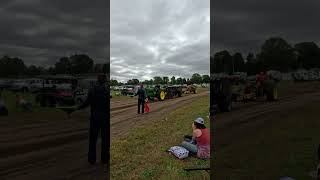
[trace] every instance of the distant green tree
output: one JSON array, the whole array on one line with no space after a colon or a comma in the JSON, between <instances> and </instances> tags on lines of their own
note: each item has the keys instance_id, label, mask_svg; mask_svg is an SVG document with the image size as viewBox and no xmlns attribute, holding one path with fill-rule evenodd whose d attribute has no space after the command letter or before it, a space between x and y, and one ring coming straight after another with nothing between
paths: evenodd
<instances>
[{"instance_id":1,"label":"distant green tree","mask_svg":"<svg viewBox=\"0 0 320 180\"><path fill-rule=\"evenodd\" d=\"M284 72L294 69L295 65L295 59L294 50L288 42L283 39L279 37L274 37L265 41L261 48L260 52L257 55L258 64L259 63L261 63L262 69L260 70L278 70Z\"/></svg>"},{"instance_id":2,"label":"distant green tree","mask_svg":"<svg viewBox=\"0 0 320 180\"><path fill-rule=\"evenodd\" d=\"M58 62L55 63L55 73L60 74L70 74L71 72L71 63L68 57L61 57Z\"/></svg>"},{"instance_id":3,"label":"distant green tree","mask_svg":"<svg viewBox=\"0 0 320 180\"><path fill-rule=\"evenodd\" d=\"M169 82L169 77L165 77L167 76L163 77L163 79L162 83L164 84L168 84Z\"/></svg>"},{"instance_id":4,"label":"distant green tree","mask_svg":"<svg viewBox=\"0 0 320 180\"><path fill-rule=\"evenodd\" d=\"M190 80L191 83L200 84L202 83L202 76L200 74L196 73L194 74L193 74Z\"/></svg>"},{"instance_id":5,"label":"distant green tree","mask_svg":"<svg viewBox=\"0 0 320 180\"><path fill-rule=\"evenodd\" d=\"M110 74L110 63L105 63L107 64L103 64L103 68L102 71L103 69L103 73L108 74Z\"/></svg>"},{"instance_id":6,"label":"distant green tree","mask_svg":"<svg viewBox=\"0 0 320 180\"><path fill-rule=\"evenodd\" d=\"M182 85L183 84L183 80L180 76L179 78L177 78L176 82L177 84Z\"/></svg>"},{"instance_id":7,"label":"distant green tree","mask_svg":"<svg viewBox=\"0 0 320 180\"><path fill-rule=\"evenodd\" d=\"M258 73L260 68L258 63L253 53L248 53L246 60L245 66L247 67L245 68L247 73L249 74L247 75L253 75L257 73Z\"/></svg>"},{"instance_id":8,"label":"distant green tree","mask_svg":"<svg viewBox=\"0 0 320 180\"><path fill-rule=\"evenodd\" d=\"M187 82L186 78L183 78L182 80L183 84L187 84Z\"/></svg>"},{"instance_id":9,"label":"distant green tree","mask_svg":"<svg viewBox=\"0 0 320 180\"><path fill-rule=\"evenodd\" d=\"M110 82L110 86L118 86L118 81L113 79L111 79Z\"/></svg>"},{"instance_id":10,"label":"distant green tree","mask_svg":"<svg viewBox=\"0 0 320 180\"><path fill-rule=\"evenodd\" d=\"M140 82L138 79L132 79L133 85L138 85Z\"/></svg>"},{"instance_id":11,"label":"distant green tree","mask_svg":"<svg viewBox=\"0 0 320 180\"><path fill-rule=\"evenodd\" d=\"M223 72L228 73L232 73L233 71L232 57L228 51L224 50L224 51L217 52L214 56L213 61L213 68L212 72L217 73L221 73Z\"/></svg>"},{"instance_id":12,"label":"distant green tree","mask_svg":"<svg viewBox=\"0 0 320 180\"><path fill-rule=\"evenodd\" d=\"M232 59L233 61L233 68L234 72L244 72L245 70L245 63L241 53L235 53L232 58L234 59Z\"/></svg>"},{"instance_id":13,"label":"distant green tree","mask_svg":"<svg viewBox=\"0 0 320 180\"><path fill-rule=\"evenodd\" d=\"M186 80L186 84L191 85L189 84L193 84L193 83L188 77Z\"/></svg>"},{"instance_id":14,"label":"distant green tree","mask_svg":"<svg viewBox=\"0 0 320 180\"><path fill-rule=\"evenodd\" d=\"M202 78L202 83L210 83L210 76L208 75L203 75Z\"/></svg>"},{"instance_id":15,"label":"distant green tree","mask_svg":"<svg viewBox=\"0 0 320 180\"><path fill-rule=\"evenodd\" d=\"M93 68L93 61L89 56L84 54L79 54L81 55L74 55L69 58L70 60L72 73L75 74L89 73Z\"/></svg>"},{"instance_id":16,"label":"distant green tree","mask_svg":"<svg viewBox=\"0 0 320 180\"><path fill-rule=\"evenodd\" d=\"M44 68L39 66L40 67L38 67L34 65L29 65L31 66L27 67L27 74L31 76L40 75L45 73L45 69Z\"/></svg>"},{"instance_id":17,"label":"distant green tree","mask_svg":"<svg viewBox=\"0 0 320 180\"><path fill-rule=\"evenodd\" d=\"M149 80L145 80L141 83L145 85L150 85L150 81Z\"/></svg>"},{"instance_id":18,"label":"distant green tree","mask_svg":"<svg viewBox=\"0 0 320 180\"><path fill-rule=\"evenodd\" d=\"M157 84L155 85L159 84L163 84L163 81L161 77L157 76L155 77L154 78L154 84Z\"/></svg>"},{"instance_id":19,"label":"distant green tree","mask_svg":"<svg viewBox=\"0 0 320 180\"><path fill-rule=\"evenodd\" d=\"M175 76L172 76L171 79L170 83L173 85L176 84L176 80Z\"/></svg>"},{"instance_id":20,"label":"distant green tree","mask_svg":"<svg viewBox=\"0 0 320 180\"><path fill-rule=\"evenodd\" d=\"M128 80L126 84L129 85L134 85L134 83L132 79L131 79L129 80Z\"/></svg>"},{"instance_id":21,"label":"distant green tree","mask_svg":"<svg viewBox=\"0 0 320 180\"><path fill-rule=\"evenodd\" d=\"M297 53L297 68L300 67L302 67L308 69L313 68L320 67L320 50L316 43L312 42L303 42L296 44L294 47Z\"/></svg>"},{"instance_id":22,"label":"distant green tree","mask_svg":"<svg viewBox=\"0 0 320 180\"><path fill-rule=\"evenodd\" d=\"M47 73L52 75L56 74L55 68L54 67L50 67L47 69Z\"/></svg>"},{"instance_id":23,"label":"distant green tree","mask_svg":"<svg viewBox=\"0 0 320 180\"><path fill-rule=\"evenodd\" d=\"M21 76L26 74L27 69L26 65L25 65L23 60L16 57L12 58L8 56L5 56L0 59L0 76L3 77L17 76Z\"/></svg>"}]
</instances>

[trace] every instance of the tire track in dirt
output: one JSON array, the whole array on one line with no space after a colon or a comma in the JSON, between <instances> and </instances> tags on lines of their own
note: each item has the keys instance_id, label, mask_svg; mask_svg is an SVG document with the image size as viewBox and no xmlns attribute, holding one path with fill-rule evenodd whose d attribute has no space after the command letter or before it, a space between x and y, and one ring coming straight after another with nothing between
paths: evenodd
<instances>
[{"instance_id":1,"label":"tire track in dirt","mask_svg":"<svg viewBox=\"0 0 320 180\"><path fill-rule=\"evenodd\" d=\"M320 102L320 93L310 93L308 94L304 94L299 96L295 96L283 98L277 102L266 102L266 103L254 106L254 108L248 108L236 110L232 112L217 115L215 122L214 131L215 136L214 141L214 148L216 152L230 145L235 142L239 141L247 136L253 135L258 132L260 128L262 128L264 124L269 123L274 121L273 117L277 116L284 117L288 115L293 111L298 110L307 103L314 102Z\"/></svg>"},{"instance_id":2,"label":"tire track in dirt","mask_svg":"<svg viewBox=\"0 0 320 180\"><path fill-rule=\"evenodd\" d=\"M167 100L162 102L158 102L152 103L150 105L151 112L143 115L137 115L137 107L128 108L124 112L120 113L115 113L111 112L111 142L115 138L119 138L124 136L128 134L132 128L138 127L146 124L155 120L164 119L166 114L167 114L175 109L182 107L190 103L196 99L200 97L208 96L210 92L206 91L208 92L203 92L198 94Z\"/></svg>"},{"instance_id":3,"label":"tire track in dirt","mask_svg":"<svg viewBox=\"0 0 320 180\"><path fill-rule=\"evenodd\" d=\"M14 156L3 159L0 160L0 177L3 177L5 179L44 179L103 179L103 176L107 176L103 172L103 168L101 164L99 164L99 158L95 166L92 166L87 163L87 140L83 141L80 141L62 146L57 147L48 149L43 149L18 156ZM89 177L83 176L85 175Z\"/></svg>"}]
</instances>

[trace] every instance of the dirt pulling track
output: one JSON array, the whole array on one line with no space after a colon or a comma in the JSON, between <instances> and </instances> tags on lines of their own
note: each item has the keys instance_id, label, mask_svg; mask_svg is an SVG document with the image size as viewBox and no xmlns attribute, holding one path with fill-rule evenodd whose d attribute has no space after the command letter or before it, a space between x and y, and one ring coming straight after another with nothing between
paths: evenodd
<instances>
[{"instance_id":1,"label":"dirt pulling track","mask_svg":"<svg viewBox=\"0 0 320 180\"><path fill-rule=\"evenodd\" d=\"M161 119L165 119L166 117L165 115L173 110L183 106L187 105L199 97L206 96L210 95L208 91L197 94L185 96L178 98L166 100L162 102L158 102L150 103L151 112L146 114L140 115L142 114L137 114L137 108L135 103L128 107L115 110L112 110L112 106L111 109L111 139L114 139L116 137L121 137L129 132L130 129L137 126L143 125L151 121Z\"/></svg>"},{"instance_id":2,"label":"dirt pulling track","mask_svg":"<svg viewBox=\"0 0 320 180\"><path fill-rule=\"evenodd\" d=\"M88 132L88 111L74 113L71 119L66 120L64 116L60 116L61 120L53 121L39 121L39 123L23 123L17 126L14 122L14 117L7 119L1 119L0 124L1 128L0 133L0 180L12 180L17 179L21 180L36 179L104 179L103 166L99 164L99 152L97 157L98 163L93 167L88 165L87 160ZM235 104L233 112L218 114L214 123L214 148L217 154L224 148L237 141L241 141L244 137L253 135L258 131L267 123L274 121L274 117L280 117L285 116L310 102L320 102L320 94L318 89L309 90L304 87L284 94L278 102L252 102L245 104ZM187 96L170 100L163 102L151 103L151 109L152 113L143 115L137 115L135 104L124 108L112 108L117 106L111 106L111 139L122 137L135 127L142 126L151 121L165 118L165 115L174 109L188 104L200 96L206 96L209 92L206 92L195 95ZM41 114L37 116L26 115L20 118L27 120L43 118L52 118Z\"/></svg>"},{"instance_id":3,"label":"dirt pulling track","mask_svg":"<svg viewBox=\"0 0 320 180\"><path fill-rule=\"evenodd\" d=\"M1 119L0 125L2 127L0 132L1 136L0 141L1 146L0 151L0 180L7 180L19 179L23 180L36 179L105 179L106 175L104 172L105 167L99 164L99 147L98 145L97 163L94 167L87 164L88 130L88 110L81 112L76 112L70 119L60 116L58 121L41 121L37 122L37 118L49 118L47 114L39 115L28 115L21 117L13 117ZM162 102L151 103L150 106L152 113L141 115L137 115L135 104L125 104L119 105L119 103L111 104L111 139L122 137L135 127L147 124L150 121L165 117L163 115L177 108L187 105L200 96L207 96L210 92L205 92L197 94L173 99ZM13 120L17 118L21 118L26 122L32 120L38 123L25 123L17 126Z\"/></svg>"},{"instance_id":4,"label":"dirt pulling track","mask_svg":"<svg viewBox=\"0 0 320 180\"><path fill-rule=\"evenodd\" d=\"M239 162L249 156L247 152L233 151L229 149L235 147L240 144L251 153L255 153L254 150L258 149L258 145L250 141L253 137L266 131L266 126L270 133L265 133L266 138L272 134L272 125L277 126L282 119L289 123L285 118L294 116L299 113L302 113L301 109L310 104L320 106L320 92L317 87L316 89L311 88L307 86L284 92L278 102L251 102L247 104L239 103L235 104L233 111L228 113L220 113L216 116L214 124L213 140L213 144L216 158L214 162L215 172L215 178L220 179L229 179L231 174L239 179L250 179L250 173L239 170ZM251 156L247 158L248 162L243 162L244 167L248 163L252 163L254 154L251 154ZM277 149L276 144L275 147L268 147L268 149ZM255 146L257 147L246 146L248 140L249 140L248 144ZM274 163L278 163L275 158L275 161L269 160ZM220 152L224 155L223 157L219 156ZM263 143L263 138L259 140ZM273 154L270 151L268 155ZM264 148L262 144L260 148ZM260 154L256 156L261 156L261 152Z\"/></svg>"},{"instance_id":5,"label":"dirt pulling track","mask_svg":"<svg viewBox=\"0 0 320 180\"><path fill-rule=\"evenodd\" d=\"M320 92L316 92L312 93L304 94L294 97L290 96L284 97L280 100L276 102L253 102L255 103L237 105L234 109L232 113L226 113L217 115L214 128L215 130L215 139L214 144L216 151L229 145L234 141L239 141L243 137L247 135L253 135L257 130L258 132L260 127L274 119L272 117L280 116L285 116L289 114L293 111L297 110L308 103L313 102L319 102L320 106Z\"/></svg>"}]
</instances>

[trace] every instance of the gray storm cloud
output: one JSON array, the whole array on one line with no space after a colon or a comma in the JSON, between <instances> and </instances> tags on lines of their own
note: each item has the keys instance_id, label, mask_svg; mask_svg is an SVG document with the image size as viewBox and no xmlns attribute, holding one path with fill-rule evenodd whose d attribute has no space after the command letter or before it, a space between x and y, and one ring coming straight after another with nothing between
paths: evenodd
<instances>
[{"instance_id":1,"label":"gray storm cloud","mask_svg":"<svg viewBox=\"0 0 320 180\"><path fill-rule=\"evenodd\" d=\"M210 4L209 0L194 1L182 0L162 0L158 1L142 0L131 1L129 0L111 0L110 33L111 78L117 79L123 81L134 78L143 80L152 78L155 76L177 76L189 77L194 73L209 74L210 36Z\"/></svg>"},{"instance_id":2,"label":"gray storm cloud","mask_svg":"<svg viewBox=\"0 0 320 180\"><path fill-rule=\"evenodd\" d=\"M257 52L265 40L273 36L278 36L282 37L292 44L304 41L313 41L319 44L320 36L320 24L318 23L320 15L320 1L316 0L301 1L281 0L282 1L264 0L257 1L251 0L244 0L240 1L236 0L216 0L211 5L211 21L213 22L211 25L211 41L212 49L211 54L224 49L229 50L233 53L238 52L246 53L251 52Z\"/></svg>"},{"instance_id":3,"label":"gray storm cloud","mask_svg":"<svg viewBox=\"0 0 320 180\"><path fill-rule=\"evenodd\" d=\"M1 24L0 33L1 38L0 47L0 56L7 55L19 57L23 59L26 64L47 65L53 65L61 56L69 56L76 53L86 53L98 63L106 63L109 59L109 47L108 43L109 39L109 26L108 21L109 17L108 8L108 2L99 0L85 1L71 0L65 1L59 0L55 1L45 0L18 0L8 1L4 0L0 2L0 20Z\"/></svg>"}]
</instances>

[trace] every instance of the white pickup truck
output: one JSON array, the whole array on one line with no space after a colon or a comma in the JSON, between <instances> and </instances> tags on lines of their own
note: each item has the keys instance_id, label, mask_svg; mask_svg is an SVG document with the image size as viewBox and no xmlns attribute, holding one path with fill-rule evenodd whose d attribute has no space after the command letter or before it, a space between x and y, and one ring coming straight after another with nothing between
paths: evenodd
<instances>
[{"instance_id":1,"label":"white pickup truck","mask_svg":"<svg viewBox=\"0 0 320 180\"><path fill-rule=\"evenodd\" d=\"M20 79L22 80L17 80L13 81L9 88L9 90L16 91L31 92L35 92L41 88L43 80L39 79Z\"/></svg>"}]
</instances>

